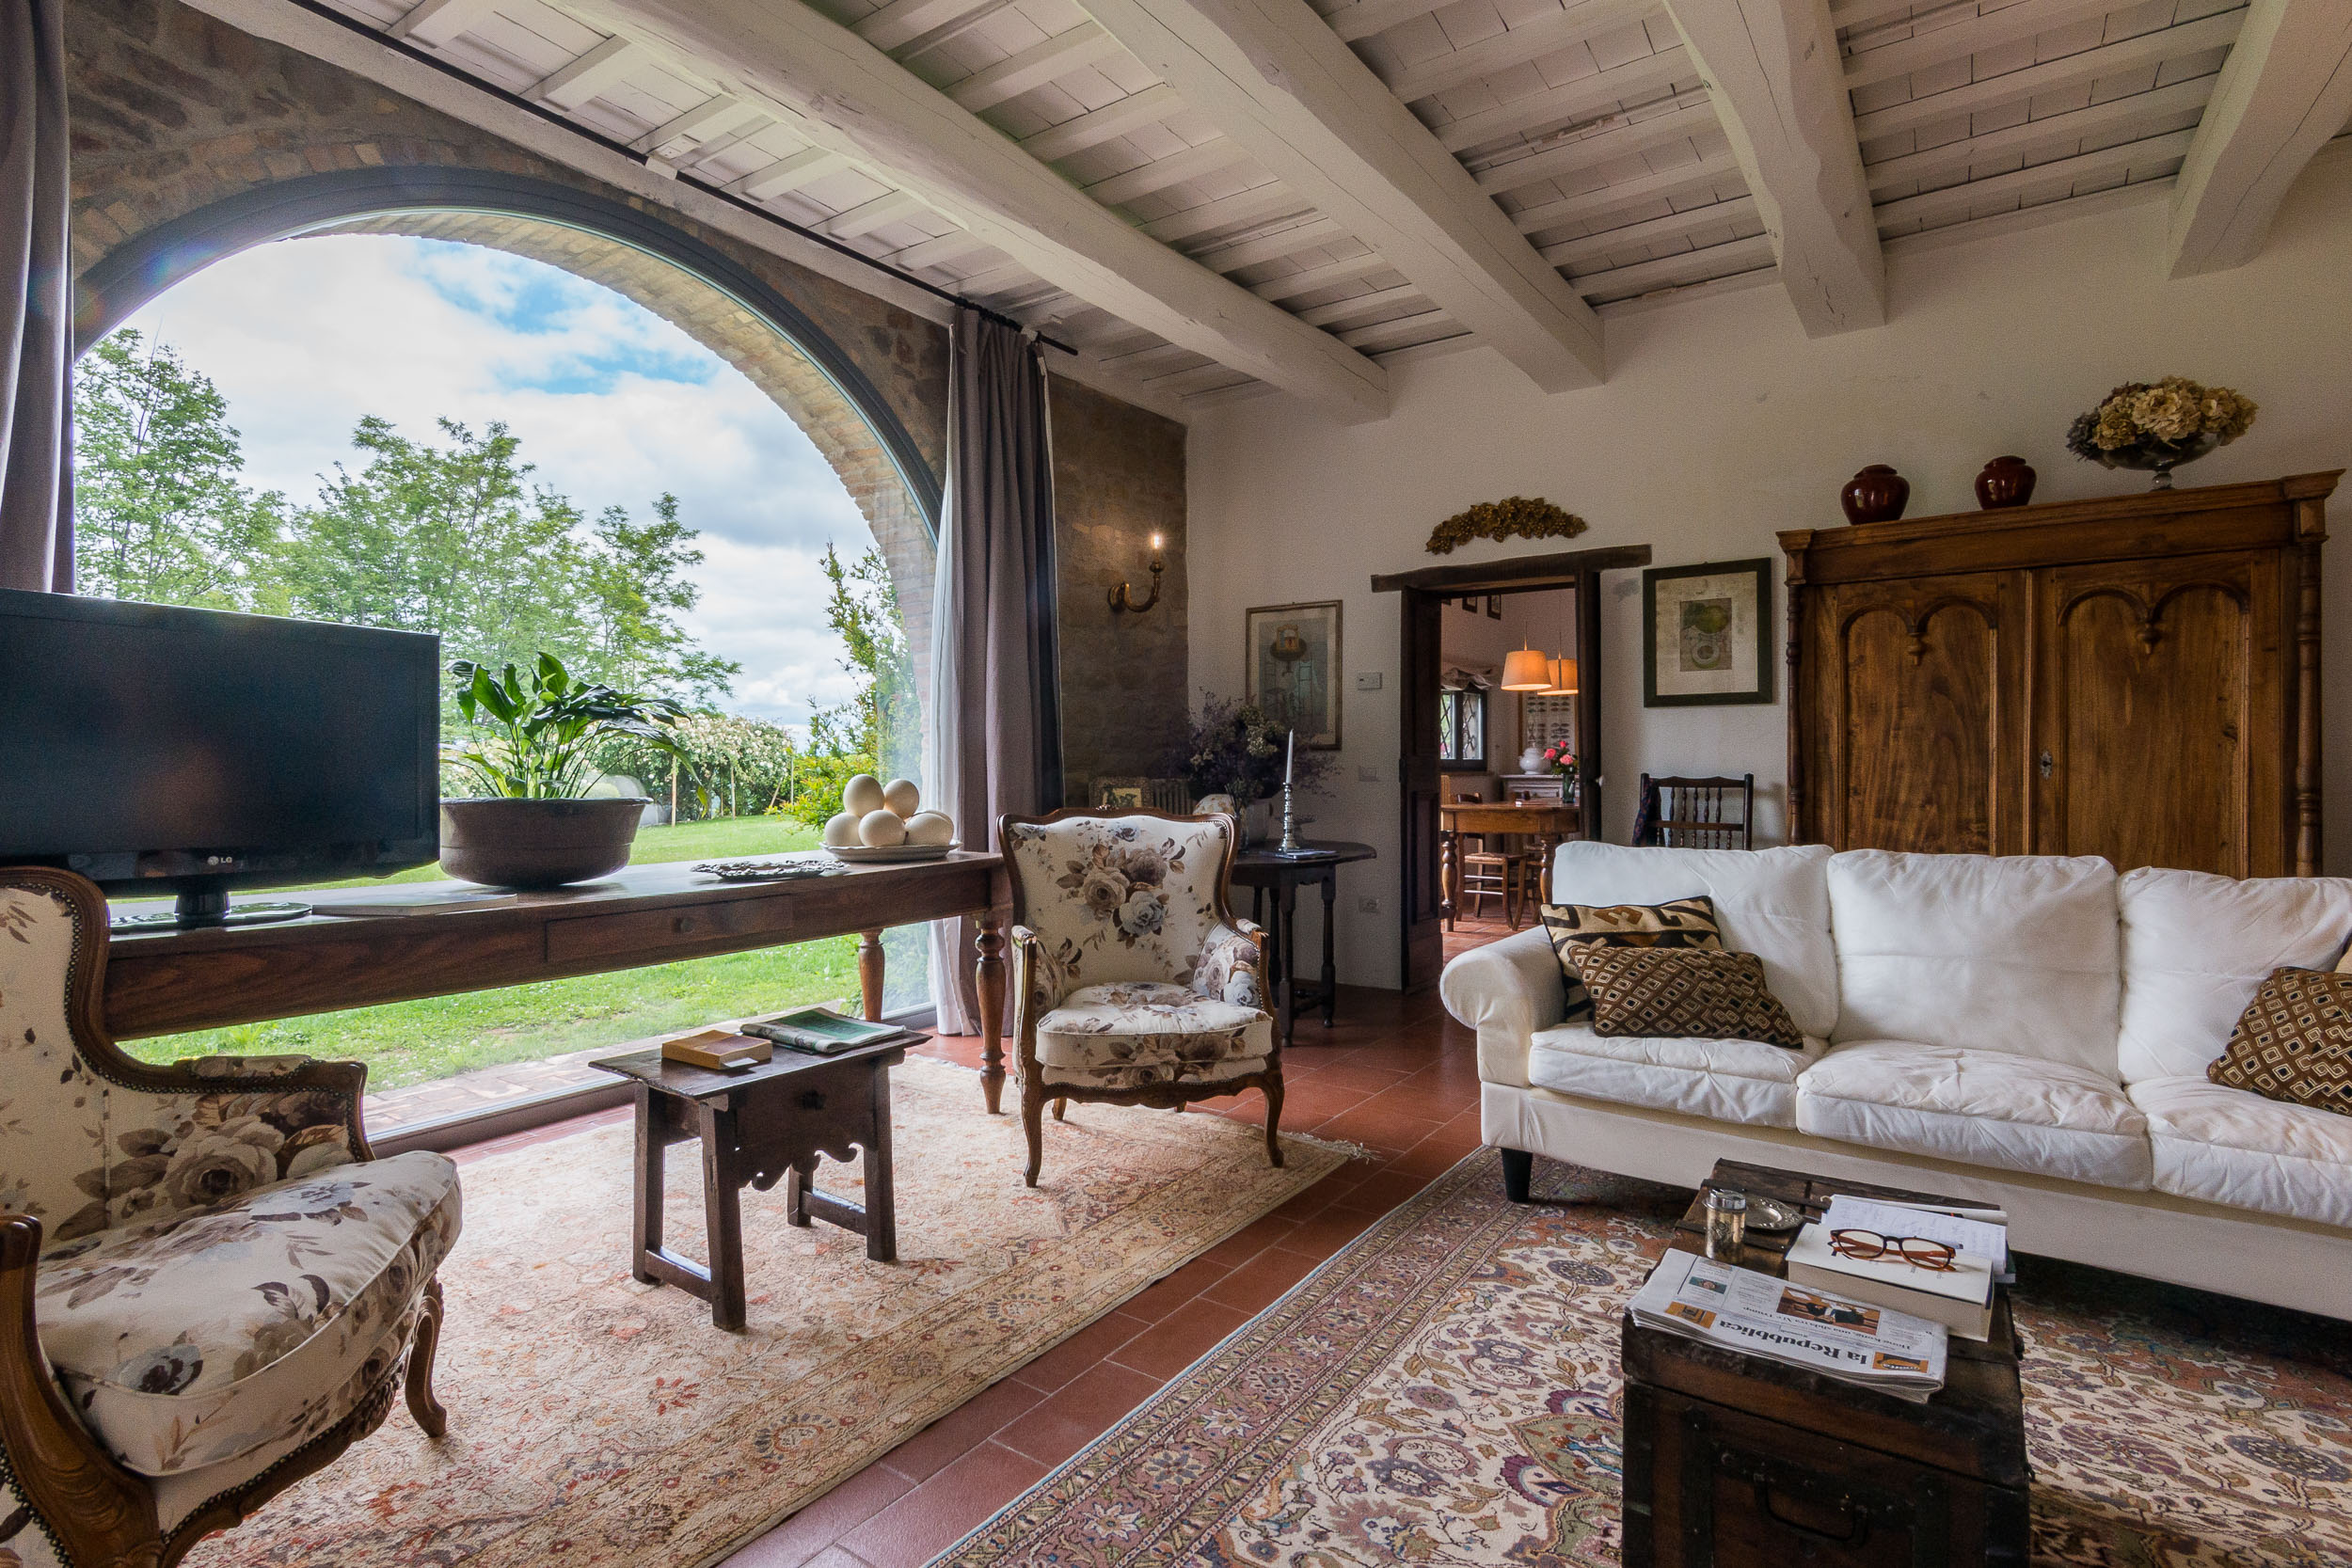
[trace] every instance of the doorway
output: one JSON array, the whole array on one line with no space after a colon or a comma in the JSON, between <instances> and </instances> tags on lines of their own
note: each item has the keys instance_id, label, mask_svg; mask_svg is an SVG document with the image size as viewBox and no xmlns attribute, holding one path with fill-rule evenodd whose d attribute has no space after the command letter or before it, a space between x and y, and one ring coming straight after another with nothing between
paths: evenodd
<instances>
[{"instance_id":1,"label":"doorway","mask_svg":"<svg viewBox=\"0 0 2352 1568\"><path fill-rule=\"evenodd\" d=\"M1525 625L1529 645L1552 658L1573 657L1577 668L1565 720L1578 748L1573 795L1561 820L1562 836L1598 838L1602 819L1600 575L1648 564L1649 546L1567 552L1475 564L1433 567L1372 578L1374 592L1397 592L1400 602L1400 805L1402 987L1408 991L1434 984L1446 960L1446 807L1466 778L1493 779L1497 795L1508 795L1504 774L1465 768L1463 719L1470 673L1460 668L1450 677L1446 658L1448 615L1486 614L1487 603L1546 594L1564 609L1568 646L1552 647L1537 638L1546 612L1516 617L1506 603L1498 603L1496 620ZM1493 685L1475 699L1486 726L1482 748L1490 748L1499 727L1518 740L1527 721L1518 692L1506 692L1498 663ZM1510 721L1497 727L1494 708L1504 707ZM1466 628L1454 640L1458 649L1471 644ZM1518 759L1495 758L1515 769Z\"/></svg>"}]
</instances>

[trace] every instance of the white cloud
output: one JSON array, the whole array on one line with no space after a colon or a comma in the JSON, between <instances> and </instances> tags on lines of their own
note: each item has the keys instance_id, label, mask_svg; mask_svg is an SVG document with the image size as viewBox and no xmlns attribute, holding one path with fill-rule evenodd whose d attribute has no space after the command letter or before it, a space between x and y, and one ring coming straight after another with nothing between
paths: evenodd
<instances>
[{"instance_id":1,"label":"white cloud","mask_svg":"<svg viewBox=\"0 0 2352 1568\"><path fill-rule=\"evenodd\" d=\"M812 443L765 394L716 355L628 298L535 261L469 245L384 236L323 236L264 245L220 261L167 292L125 324L169 342L221 389L245 445L248 483L305 498L349 451L348 434L362 415L383 416L411 438L437 438L436 418L510 425L539 478L593 514L616 503L641 517L663 490L678 495L683 520L700 531L707 560L693 574L705 596L685 621L707 648L744 665L732 709L794 723L849 693L840 641L824 623L825 586L818 562L828 538L855 552L872 543L862 515Z\"/></svg>"}]
</instances>

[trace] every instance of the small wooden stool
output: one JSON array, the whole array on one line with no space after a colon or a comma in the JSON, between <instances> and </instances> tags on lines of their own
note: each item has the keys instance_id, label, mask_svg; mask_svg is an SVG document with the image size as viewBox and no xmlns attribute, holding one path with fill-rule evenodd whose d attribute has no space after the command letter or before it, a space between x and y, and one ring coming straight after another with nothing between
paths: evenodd
<instances>
[{"instance_id":1,"label":"small wooden stool","mask_svg":"<svg viewBox=\"0 0 2352 1568\"><path fill-rule=\"evenodd\" d=\"M904 1060L904 1046L893 1043L821 1057L778 1048L772 1061L728 1073L667 1061L658 1049L594 1062L596 1068L635 1080L636 1163L631 1272L641 1282L672 1284L711 1303L714 1324L724 1330L741 1329L746 1313L739 1192L745 1184L765 1192L786 1178L790 1223L805 1227L817 1217L866 1237L869 1259L896 1261L888 1069ZM707 1269L666 1248L661 1240L665 1146L691 1138L700 1139L709 1264ZM846 1161L853 1148L863 1151L864 1206L818 1192L812 1183L820 1154Z\"/></svg>"}]
</instances>

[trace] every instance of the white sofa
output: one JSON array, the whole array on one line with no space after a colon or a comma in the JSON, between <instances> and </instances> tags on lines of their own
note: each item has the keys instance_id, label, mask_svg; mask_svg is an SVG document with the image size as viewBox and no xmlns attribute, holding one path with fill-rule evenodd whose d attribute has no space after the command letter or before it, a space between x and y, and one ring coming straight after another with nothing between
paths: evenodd
<instances>
[{"instance_id":1,"label":"white sofa","mask_svg":"<svg viewBox=\"0 0 2352 1568\"><path fill-rule=\"evenodd\" d=\"M1748 852L1643 848L1572 842L1555 859L1554 897L1583 904L1654 903L1705 893L1713 898L1724 946L1755 953L1807 1042L1803 1052L1751 1041L1603 1037L1565 1019L1563 971L1540 926L1460 957L1446 967L1439 989L1450 1014L1477 1032L1485 1142L1506 1151L1506 1181L1523 1197L1528 1154L1694 1187L1719 1157L1947 1193L2008 1208L2016 1248L2352 1320L2352 1118L2210 1084L2204 1076L2263 978L2277 966L2332 968L2352 934L2352 879L2246 880L2153 867L2119 876L2100 858L1941 856L1796 847Z\"/></svg>"}]
</instances>

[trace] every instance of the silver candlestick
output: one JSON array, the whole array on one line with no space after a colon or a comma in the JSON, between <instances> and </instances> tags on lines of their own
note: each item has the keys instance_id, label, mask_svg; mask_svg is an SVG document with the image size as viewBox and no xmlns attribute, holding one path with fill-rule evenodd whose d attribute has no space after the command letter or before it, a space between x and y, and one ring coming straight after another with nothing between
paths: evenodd
<instances>
[{"instance_id":1,"label":"silver candlestick","mask_svg":"<svg viewBox=\"0 0 2352 1568\"><path fill-rule=\"evenodd\" d=\"M1290 855L1299 854L1305 851L1305 847L1297 837L1295 820L1293 809L1292 784L1286 779L1283 788L1282 836L1278 848L1279 853Z\"/></svg>"}]
</instances>

